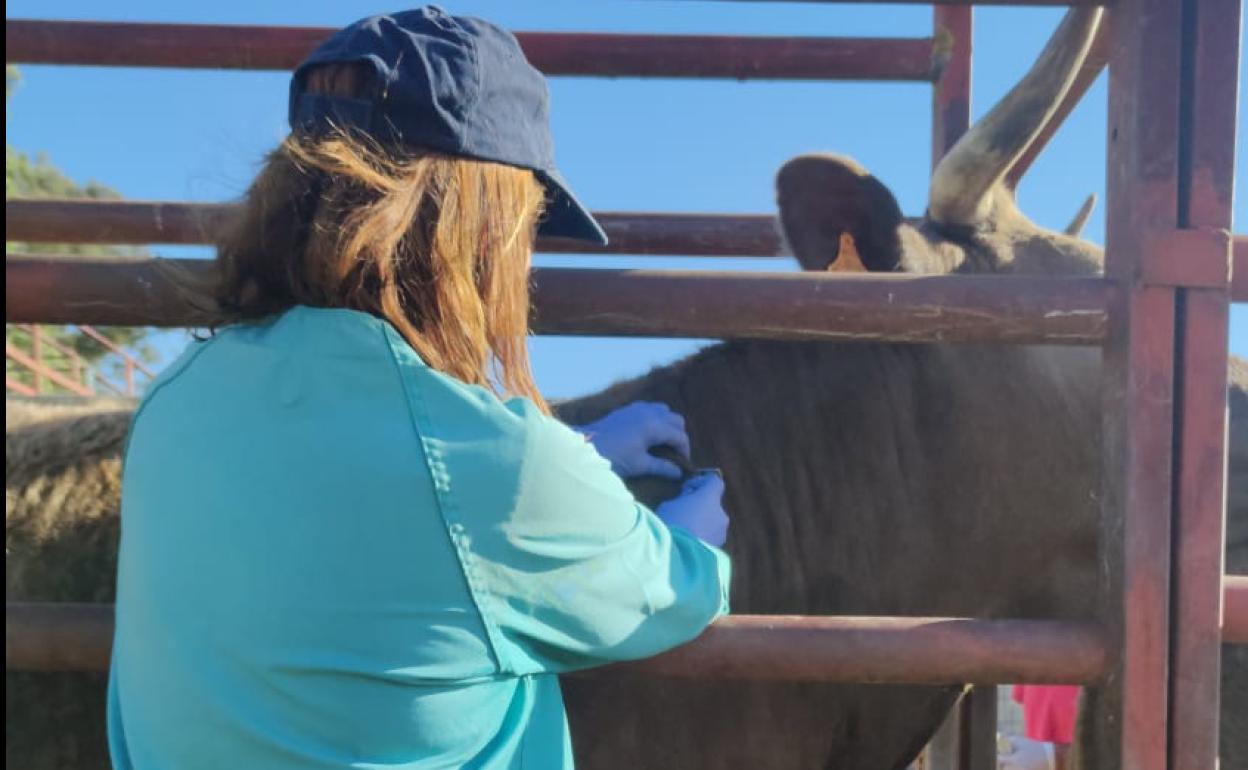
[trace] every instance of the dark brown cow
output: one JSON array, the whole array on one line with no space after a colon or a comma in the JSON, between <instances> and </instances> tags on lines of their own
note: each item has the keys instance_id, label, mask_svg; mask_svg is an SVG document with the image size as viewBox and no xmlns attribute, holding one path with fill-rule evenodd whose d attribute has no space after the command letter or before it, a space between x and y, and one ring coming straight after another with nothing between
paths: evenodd
<instances>
[{"instance_id":1,"label":"dark brown cow","mask_svg":"<svg viewBox=\"0 0 1248 770\"><path fill-rule=\"evenodd\" d=\"M716 346L597 395L562 405L561 415L580 424L634 399L663 401L687 416L697 466L719 466L728 480L734 611L745 613L912 615L1093 619L1100 453L1099 350L1083 348L743 342ZM1001 179L1051 116L1085 55L1100 18L1099 10L1071 12L1030 74L959 143L934 174L927 218L905 222L890 191L851 160L828 156L798 157L779 172L778 195L786 235L804 268L841 269L848 261L874 271L1093 274L1101 269L1101 251L1087 242L1035 226L1019 213ZM769 768L899 770L914 758L957 696L954 688L731 683L572 677L564 681L579 763L582 768ZM110 601L116 529L117 464L126 428L125 411L42 423L6 433L8 599ZM102 766L102 679L80 674L8 676L7 758L26 768ZM1231 487L1228 551L1229 571L1248 572L1248 365L1233 361ZM1248 769L1248 648L1228 648L1224 669L1223 769ZM654 503L672 490L638 486L639 494Z\"/></svg>"},{"instance_id":2,"label":"dark brown cow","mask_svg":"<svg viewBox=\"0 0 1248 770\"><path fill-rule=\"evenodd\" d=\"M734 558L734 611L745 613L960 615L993 618L1094 619L1100 478L1099 350L1037 347L749 343L720 346L563 408L570 421L588 420L633 399L664 401L686 416L695 447L694 464L723 467L733 525L728 547ZM787 239L805 270L840 270L847 264L884 272L1091 275L1102 271L1102 250L1078 238L1079 223L1058 234L1023 217L1003 179L1053 115L1090 48L1101 18L1098 10L1072 10L1027 76L960 141L934 172L926 217L907 222L889 190L851 159L811 155L790 161L777 176L778 201ZM956 696L950 689L930 688L573 680L565 687L582 767L754 767L886 770L906 767L938 724ZM1233 441L1227 564L1231 573L1248 570L1248 367L1232 363ZM1248 768L1248 652L1227 648L1224 681L1222 767ZM1085 756L1088 769L1104 764Z\"/></svg>"}]
</instances>

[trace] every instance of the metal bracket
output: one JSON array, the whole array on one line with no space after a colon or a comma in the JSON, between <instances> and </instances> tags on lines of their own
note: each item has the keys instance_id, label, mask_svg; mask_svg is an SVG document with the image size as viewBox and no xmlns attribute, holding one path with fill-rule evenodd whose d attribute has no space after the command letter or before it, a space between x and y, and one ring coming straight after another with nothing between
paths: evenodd
<instances>
[{"instance_id":1,"label":"metal bracket","mask_svg":"<svg viewBox=\"0 0 1248 770\"><path fill-rule=\"evenodd\" d=\"M1229 231L1211 228L1162 231L1149 235L1144 243L1139 275L1142 285L1181 288L1218 289L1226 290L1231 285L1232 271L1232 239Z\"/></svg>"}]
</instances>

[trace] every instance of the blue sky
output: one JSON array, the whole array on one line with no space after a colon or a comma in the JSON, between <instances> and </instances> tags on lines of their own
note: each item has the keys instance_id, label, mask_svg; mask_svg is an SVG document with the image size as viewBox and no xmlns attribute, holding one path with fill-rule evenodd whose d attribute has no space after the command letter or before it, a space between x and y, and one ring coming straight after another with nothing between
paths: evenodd
<instances>
[{"instance_id":1,"label":"blue sky","mask_svg":"<svg viewBox=\"0 0 1248 770\"><path fill-rule=\"evenodd\" d=\"M788 157L809 151L833 151L853 156L891 187L906 213L920 214L926 201L931 88L921 84L757 82L559 78L552 80L553 124L560 165L582 199L595 209L730 212L773 212L772 174ZM239 196L263 157L285 132L286 74L178 70L24 67L23 84L7 112L8 142L22 150L44 152L75 179L105 181L130 198L217 201ZM480 15L515 30L551 30L792 35L921 36L931 33L930 6L829 6L814 4L552 0L445 0L450 12ZM392 7L370 3L336 1L174 3L152 0L9 0L7 17L338 26ZM1101 78L1019 188L1021 209L1041 225L1062 228L1088 193L1104 194L1105 78ZM532 345L539 384L552 398L581 394L677 357L704 343L691 340L536 338ZM976 8L973 114L979 116L1025 72L1060 17L1060 9ZM621 257L540 256L541 265L643 266L700 269L778 269L775 261ZM1232 351L1248 356L1248 306L1238 306L1232 317ZM1086 231L1091 240L1102 242L1104 209L1097 209ZM170 356L184 342L181 332L163 335L160 348ZM158 253L173 256L208 255L206 249L159 247ZM1238 230L1244 230L1248 209L1241 187L1235 211ZM1238 183L1248 180L1241 146L1235 170Z\"/></svg>"}]
</instances>

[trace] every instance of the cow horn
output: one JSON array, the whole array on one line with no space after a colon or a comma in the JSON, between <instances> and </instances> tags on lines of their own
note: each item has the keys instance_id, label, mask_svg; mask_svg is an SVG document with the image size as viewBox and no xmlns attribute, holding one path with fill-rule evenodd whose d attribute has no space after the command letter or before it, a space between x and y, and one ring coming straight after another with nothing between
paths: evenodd
<instances>
[{"instance_id":1,"label":"cow horn","mask_svg":"<svg viewBox=\"0 0 1248 770\"><path fill-rule=\"evenodd\" d=\"M1097 195L1093 192L1087 198L1063 232L1067 235L1075 237L1081 236L1083 230L1097 202Z\"/></svg>"},{"instance_id":2,"label":"cow horn","mask_svg":"<svg viewBox=\"0 0 1248 770\"><path fill-rule=\"evenodd\" d=\"M1101 8L1077 8L1069 11L1031 69L1016 86L965 134L938 164L931 181L928 216L933 220L943 224L973 225L982 221L988 212L991 192L1052 116L1072 83L1091 45L1102 15Z\"/></svg>"}]
</instances>

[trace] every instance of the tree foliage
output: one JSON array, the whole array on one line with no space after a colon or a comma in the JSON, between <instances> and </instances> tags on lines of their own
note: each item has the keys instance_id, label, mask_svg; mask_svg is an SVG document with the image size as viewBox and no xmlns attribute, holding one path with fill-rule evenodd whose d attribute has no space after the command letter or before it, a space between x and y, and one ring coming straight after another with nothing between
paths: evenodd
<instances>
[{"instance_id":1,"label":"tree foliage","mask_svg":"<svg viewBox=\"0 0 1248 770\"><path fill-rule=\"evenodd\" d=\"M33 157L9 145L6 140L6 198L69 198L120 199L120 195L116 190L95 181L79 184L67 176L42 154ZM120 365L108 349L73 326L42 326L43 337L74 351L87 365L103 369L103 374L110 375ZM119 255L141 256L147 253L144 248L83 244L52 244L8 241L5 252L46 253L112 256ZM128 350L139 359L150 361L154 359L154 351L145 340L151 330L144 328L111 327L98 330L113 343ZM6 324L6 342L29 354L31 350L31 335L22 329ZM45 349L44 362L63 373L69 373L69 357L57 354L54 344ZM20 74L15 67L6 66L6 116L9 103L20 82ZM26 368L15 366L6 357L6 375L26 384L31 384L33 377Z\"/></svg>"}]
</instances>

